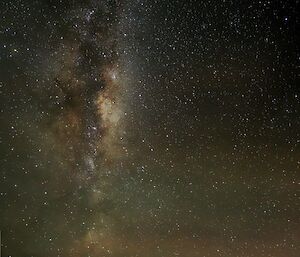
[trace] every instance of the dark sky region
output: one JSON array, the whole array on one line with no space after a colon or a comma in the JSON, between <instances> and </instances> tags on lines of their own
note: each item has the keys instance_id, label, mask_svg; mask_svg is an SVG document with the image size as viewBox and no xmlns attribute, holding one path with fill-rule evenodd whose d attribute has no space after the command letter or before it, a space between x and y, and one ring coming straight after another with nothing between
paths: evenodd
<instances>
[{"instance_id":1,"label":"dark sky region","mask_svg":"<svg viewBox=\"0 0 300 257\"><path fill-rule=\"evenodd\" d=\"M2 256L25 257L293 257L300 256L300 206L299 195L300 163L299 12L299 1L176 0L172 1L144 0L31 0L1 0L0 5L0 226L2 233Z\"/></svg>"}]
</instances>

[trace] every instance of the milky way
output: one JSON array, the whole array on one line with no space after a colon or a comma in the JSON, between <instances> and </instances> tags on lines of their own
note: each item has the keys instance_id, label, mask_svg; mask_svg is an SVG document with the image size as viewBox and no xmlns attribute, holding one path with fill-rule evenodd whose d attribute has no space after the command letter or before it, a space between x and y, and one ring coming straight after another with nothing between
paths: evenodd
<instances>
[{"instance_id":1,"label":"milky way","mask_svg":"<svg viewBox=\"0 0 300 257\"><path fill-rule=\"evenodd\" d=\"M96 162L99 156L108 159L117 154L119 142L122 138L120 130L121 119L124 114L121 96L124 92L124 86L121 81L122 75L119 70L119 58L120 58L118 41L121 40L118 25L117 11L121 8L118 3L95 2L84 7L74 7L70 13L66 14L66 19L73 22L67 27L58 49L51 54L52 63L47 64L52 70L49 77L49 71L45 70L47 78L46 84L52 88L51 96L58 107L57 118L51 120L53 132L58 135L60 142L64 141L68 157L73 152L74 158L70 160L83 170L93 172L96 167ZM52 80L54 84L49 85Z\"/></svg>"},{"instance_id":2,"label":"milky way","mask_svg":"<svg viewBox=\"0 0 300 257\"><path fill-rule=\"evenodd\" d=\"M0 2L0 125L0 225L3 256L48 257L176 257L297 257L300 250L299 198L300 142L299 64L298 1L160 1L152 0L36 0L32 1L6 0Z\"/></svg>"}]
</instances>

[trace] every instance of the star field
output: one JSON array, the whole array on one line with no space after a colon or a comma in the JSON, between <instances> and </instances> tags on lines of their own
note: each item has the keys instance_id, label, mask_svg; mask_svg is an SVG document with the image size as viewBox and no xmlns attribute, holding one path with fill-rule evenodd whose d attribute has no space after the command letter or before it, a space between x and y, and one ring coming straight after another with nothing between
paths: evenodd
<instances>
[{"instance_id":1,"label":"star field","mask_svg":"<svg viewBox=\"0 0 300 257\"><path fill-rule=\"evenodd\" d=\"M2 255L32 257L176 257L298 257L300 250L300 222L299 190L300 152L299 27L299 1L229 1L85 0L5 0L0 3L0 206L0 222Z\"/></svg>"}]
</instances>

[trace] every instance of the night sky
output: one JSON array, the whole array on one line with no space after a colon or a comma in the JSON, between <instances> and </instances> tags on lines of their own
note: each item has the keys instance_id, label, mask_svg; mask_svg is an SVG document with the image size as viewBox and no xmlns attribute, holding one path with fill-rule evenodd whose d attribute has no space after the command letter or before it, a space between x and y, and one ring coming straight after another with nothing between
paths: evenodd
<instances>
[{"instance_id":1,"label":"night sky","mask_svg":"<svg viewBox=\"0 0 300 257\"><path fill-rule=\"evenodd\" d=\"M2 233L2 256L24 257L300 257L300 80L299 1L177 0L0 0L0 229Z\"/></svg>"}]
</instances>

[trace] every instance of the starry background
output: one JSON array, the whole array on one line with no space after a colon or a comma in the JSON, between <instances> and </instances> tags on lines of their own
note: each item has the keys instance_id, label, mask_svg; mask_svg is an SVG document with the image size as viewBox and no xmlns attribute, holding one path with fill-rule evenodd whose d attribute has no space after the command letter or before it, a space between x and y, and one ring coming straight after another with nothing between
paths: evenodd
<instances>
[{"instance_id":1,"label":"starry background","mask_svg":"<svg viewBox=\"0 0 300 257\"><path fill-rule=\"evenodd\" d=\"M299 1L232 1L84 0L2 0L0 4L0 99L1 107L0 154L1 158L0 207L3 256L122 257L196 257L200 256L243 257L297 257L300 252L299 168L300 164L299 16Z\"/></svg>"}]
</instances>

